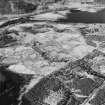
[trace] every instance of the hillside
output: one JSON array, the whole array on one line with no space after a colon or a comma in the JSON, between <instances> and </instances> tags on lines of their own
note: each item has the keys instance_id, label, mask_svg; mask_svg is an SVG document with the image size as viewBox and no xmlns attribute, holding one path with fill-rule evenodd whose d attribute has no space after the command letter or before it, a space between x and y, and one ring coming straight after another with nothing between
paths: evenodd
<instances>
[{"instance_id":1,"label":"hillside","mask_svg":"<svg viewBox=\"0 0 105 105\"><path fill-rule=\"evenodd\" d=\"M105 105L105 5L92 0L57 0L0 0L0 105Z\"/></svg>"}]
</instances>

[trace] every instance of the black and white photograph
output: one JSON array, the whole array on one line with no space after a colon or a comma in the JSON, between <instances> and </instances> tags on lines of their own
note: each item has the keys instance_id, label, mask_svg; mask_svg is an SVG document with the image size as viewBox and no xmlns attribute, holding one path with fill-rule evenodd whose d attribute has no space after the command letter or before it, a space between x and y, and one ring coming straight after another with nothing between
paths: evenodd
<instances>
[{"instance_id":1,"label":"black and white photograph","mask_svg":"<svg viewBox=\"0 0 105 105\"><path fill-rule=\"evenodd\" d=\"M0 105L105 105L105 0L0 0Z\"/></svg>"}]
</instances>

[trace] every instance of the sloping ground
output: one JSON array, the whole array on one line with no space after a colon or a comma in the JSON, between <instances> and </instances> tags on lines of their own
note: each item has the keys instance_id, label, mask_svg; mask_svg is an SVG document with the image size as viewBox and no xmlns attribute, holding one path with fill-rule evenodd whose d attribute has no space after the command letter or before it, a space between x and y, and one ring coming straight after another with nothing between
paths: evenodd
<instances>
[{"instance_id":1,"label":"sloping ground","mask_svg":"<svg viewBox=\"0 0 105 105\"><path fill-rule=\"evenodd\" d=\"M63 1L61 0L49 0L51 1L47 0L0 0L0 13L1 15L5 15L9 14L10 15L17 14L21 14L35 12L41 9L41 10L45 8L46 9L48 9L49 4L50 5L54 5L52 4L56 3L60 2L59 3Z\"/></svg>"},{"instance_id":2,"label":"sloping ground","mask_svg":"<svg viewBox=\"0 0 105 105\"><path fill-rule=\"evenodd\" d=\"M104 8L104 5L97 5L93 2L90 2L90 4L86 4L82 3L82 1L81 0L79 1L77 0L76 2L71 0L0 0L0 20L4 20L10 18L8 19L15 17L15 18L20 16L29 15L33 15L46 12L53 12L57 10L64 10L62 11L67 10L72 8L76 8L79 9L83 11L89 11L94 12L101 9L102 8Z\"/></svg>"},{"instance_id":3,"label":"sloping ground","mask_svg":"<svg viewBox=\"0 0 105 105\"><path fill-rule=\"evenodd\" d=\"M66 20L66 13L69 12L70 14L70 9L66 8L65 10L47 11L47 12L35 15L36 14L29 14L14 17L9 19L5 19L0 22L0 104L3 105L104 105L105 103L105 60L105 49L104 45L105 41L104 29L105 25L104 23L98 23L96 22L87 24L82 22L76 23L66 22L68 23L57 21L62 18ZM34 0L31 5L35 5ZM79 12L75 10L71 12ZM22 8L23 11L26 8ZM20 8L22 6L19 4Z\"/></svg>"}]
</instances>

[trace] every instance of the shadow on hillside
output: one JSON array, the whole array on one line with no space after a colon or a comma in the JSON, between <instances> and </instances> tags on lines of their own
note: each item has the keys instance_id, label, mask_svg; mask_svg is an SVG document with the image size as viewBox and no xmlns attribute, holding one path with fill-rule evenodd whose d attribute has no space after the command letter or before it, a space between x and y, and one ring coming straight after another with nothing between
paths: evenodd
<instances>
[{"instance_id":1,"label":"shadow on hillside","mask_svg":"<svg viewBox=\"0 0 105 105\"><path fill-rule=\"evenodd\" d=\"M105 23L105 9L102 10L94 13L93 13L85 11L81 11L74 13L67 13L66 18L62 19L58 19L57 22L66 23L70 23L68 22L75 23Z\"/></svg>"}]
</instances>

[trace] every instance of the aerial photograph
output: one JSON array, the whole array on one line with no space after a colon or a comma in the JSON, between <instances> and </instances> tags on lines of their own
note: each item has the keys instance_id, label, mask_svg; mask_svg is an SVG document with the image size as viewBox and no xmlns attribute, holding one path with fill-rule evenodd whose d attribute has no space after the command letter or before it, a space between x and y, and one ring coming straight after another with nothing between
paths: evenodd
<instances>
[{"instance_id":1,"label":"aerial photograph","mask_svg":"<svg viewBox=\"0 0 105 105\"><path fill-rule=\"evenodd\" d=\"M0 0L0 105L105 105L105 0Z\"/></svg>"}]
</instances>

